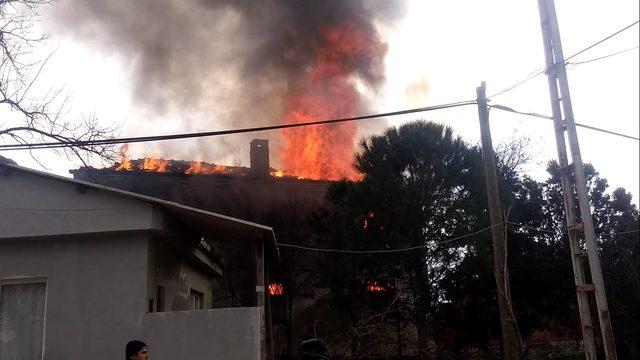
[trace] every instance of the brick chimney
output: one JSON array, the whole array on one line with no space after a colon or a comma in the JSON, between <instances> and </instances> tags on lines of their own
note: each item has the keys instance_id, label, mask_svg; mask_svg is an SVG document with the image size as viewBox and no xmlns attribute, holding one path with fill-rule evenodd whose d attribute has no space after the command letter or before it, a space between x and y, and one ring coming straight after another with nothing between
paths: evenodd
<instances>
[{"instance_id":1,"label":"brick chimney","mask_svg":"<svg viewBox=\"0 0 640 360\"><path fill-rule=\"evenodd\" d=\"M250 175L254 177L266 178L270 176L269 154L268 141L267 139L253 139L250 144Z\"/></svg>"}]
</instances>

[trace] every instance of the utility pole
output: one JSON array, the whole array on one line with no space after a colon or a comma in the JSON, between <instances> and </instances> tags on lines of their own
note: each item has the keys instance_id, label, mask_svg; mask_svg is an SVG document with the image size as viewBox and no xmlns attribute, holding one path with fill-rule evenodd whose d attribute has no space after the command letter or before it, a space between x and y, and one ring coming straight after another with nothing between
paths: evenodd
<instances>
[{"instance_id":1,"label":"utility pole","mask_svg":"<svg viewBox=\"0 0 640 360\"><path fill-rule=\"evenodd\" d=\"M507 273L506 250L506 242L503 229L503 222L497 180L494 149L493 151L489 120L489 115L486 94L486 86L483 81L477 89L477 99L482 145L482 153L489 210L493 243L493 252L494 272L497 289L497 295L501 325L502 340L504 360L520 359L520 341L511 306L510 291Z\"/></svg>"},{"instance_id":2,"label":"utility pole","mask_svg":"<svg viewBox=\"0 0 640 360\"><path fill-rule=\"evenodd\" d=\"M579 309L586 360L596 360L596 350L594 338L594 324L591 316L589 304L589 294L594 294L606 359L612 360L617 358L602 274L586 185L586 180L578 140L567 78L564 58L555 8L554 0L538 0L546 63L546 71L550 94L561 179L566 221ZM591 284L586 283L584 266L582 260L585 255L582 251L585 247L591 276ZM573 164L568 164L568 157L565 139L566 131ZM581 223L576 219L576 200L573 188L575 184ZM584 240L582 244L580 238Z\"/></svg>"}]
</instances>

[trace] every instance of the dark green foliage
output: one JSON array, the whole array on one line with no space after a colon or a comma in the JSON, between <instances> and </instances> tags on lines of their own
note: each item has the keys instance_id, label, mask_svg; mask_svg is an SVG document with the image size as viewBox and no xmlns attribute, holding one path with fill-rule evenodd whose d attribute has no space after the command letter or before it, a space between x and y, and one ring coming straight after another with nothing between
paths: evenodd
<instances>
[{"instance_id":1,"label":"dark green foliage","mask_svg":"<svg viewBox=\"0 0 640 360\"><path fill-rule=\"evenodd\" d=\"M453 135L451 129L432 123L414 122L397 128L392 128L361 143L362 150L355 156L355 166L364 175L361 182L339 182L328 193L329 206L316 213L314 220L315 243L322 247L355 250L387 250L411 247L421 247L409 252L382 254L317 254L316 259L322 283L331 288L332 308L344 316L345 324L352 324L363 318L388 313L390 304L400 313L404 324L413 324L417 329L418 347L427 346L427 339L435 341L438 350L461 351L470 347L484 348L500 337L490 231L453 241L448 240L488 227L483 169L480 152ZM541 183L519 174L499 160L498 176L508 242L508 266L514 310L523 340L547 341L553 338L577 339L581 337L572 268L569 254L558 165L554 161L548 164L549 179ZM638 357L640 332L640 298L638 232L612 235L612 233L638 230L638 211L631 201L631 195L620 188L608 195L606 179L601 178L591 165L586 165L585 170L613 323L620 358ZM396 283L385 301L366 292L367 281L388 281ZM349 349L355 353L362 339L358 339Z\"/></svg>"}]
</instances>

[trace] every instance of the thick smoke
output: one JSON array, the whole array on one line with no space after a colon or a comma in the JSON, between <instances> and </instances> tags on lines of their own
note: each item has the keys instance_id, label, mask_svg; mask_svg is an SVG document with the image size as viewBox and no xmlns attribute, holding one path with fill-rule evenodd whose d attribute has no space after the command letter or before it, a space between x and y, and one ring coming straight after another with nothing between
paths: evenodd
<instances>
[{"instance_id":1,"label":"thick smoke","mask_svg":"<svg viewBox=\"0 0 640 360\"><path fill-rule=\"evenodd\" d=\"M323 34L326 29L347 22L356 25L370 40L380 41L375 24L390 24L404 12L400 0L268 0L264 1L234 0L62 0L54 5L54 21L68 34L110 53L114 52L126 60L133 72L134 91L133 98L141 113L151 121L155 118L181 122L181 131L241 127L280 122L286 95L300 85L299 80L313 63L314 51L325 40ZM198 152L207 160L216 160L229 153L243 156L247 153L248 139L257 135L198 140L197 148L190 147L189 152ZM383 55L376 58L359 58L353 74L362 83L374 89L382 83L384 74ZM184 154L185 143L162 144L165 153L180 153ZM279 134L271 132L261 136L275 139Z\"/></svg>"}]
</instances>

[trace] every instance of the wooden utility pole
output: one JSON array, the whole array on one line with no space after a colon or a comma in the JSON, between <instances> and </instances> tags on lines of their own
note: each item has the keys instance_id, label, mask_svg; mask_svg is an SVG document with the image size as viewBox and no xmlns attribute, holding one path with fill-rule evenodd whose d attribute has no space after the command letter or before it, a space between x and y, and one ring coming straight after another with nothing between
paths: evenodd
<instances>
[{"instance_id":1,"label":"wooden utility pole","mask_svg":"<svg viewBox=\"0 0 640 360\"><path fill-rule=\"evenodd\" d=\"M477 99L482 145L482 152L486 186L493 243L493 252L494 272L497 289L497 295L501 325L503 353L506 360L519 359L520 355L520 341L511 306L510 291L507 273L506 250L506 242L504 234L503 222L497 180L494 149L493 151L489 120L489 116L486 95L486 86L483 81L477 89Z\"/></svg>"},{"instance_id":2,"label":"wooden utility pole","mask_svg":"<svg viewBox=\"0 0 640 360\"><path fill-rule=\"evenodd\" d=\"M617 359L605 290L599 258L584 171L578 140L567 77L558 24L553 0L538 0L546 63L546 72L548 79L557 148L566 221L579 309L586 360L596 360L596 350L594 338L594 325L589 308L589 294L594 293L606 360ZM591 284L586 283L582 248L586 248L586 252L591 276ZM573 164L568 164L568 157L565 139L566 131ZM581 222L579 222L575 213L576 201L573 188L575 186Z\"/></svg>"}]
</instances>

